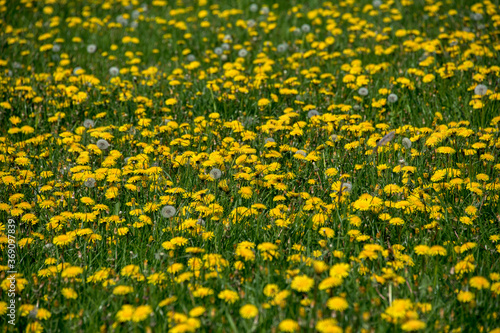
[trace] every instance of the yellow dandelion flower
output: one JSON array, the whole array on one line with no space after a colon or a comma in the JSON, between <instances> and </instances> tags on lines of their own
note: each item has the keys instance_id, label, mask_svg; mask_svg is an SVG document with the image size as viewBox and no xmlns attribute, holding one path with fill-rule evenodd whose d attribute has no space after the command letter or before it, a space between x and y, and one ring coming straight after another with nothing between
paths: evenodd
<instances>
[{"instance_id":1,"label":"yellow dandelion flower","mask_svg":"<svg viewBox=\"0 0 500 333\"><path fill-rule=\"evenodd\" d=\"M116 286L113 290L113 294L116 295L125 295L130 293L134 291L133 287L129 286L119 285L121 286Z\"/></svg>"},{"instance_id":2,"label":"yellow dandelion flower","mask_svg":"<svg viewBox=\"0 0 500 333\"><path fill-rule=\"evenodd\" d=\"M415 247L415 253L418 255L425 255L429 254L430 247L426 245L419 245Z\"/></svg>"},{"instance_id":3,"label":"yellow dandelion flower","mask_svg":"<svg viewBox=\"0 0 500 333\"><path fill-rule=\"evenodd\" d=\"M62 235L61 235L54 237L53 242L55 245L60 246L64 246L69 244L73 242L75 238L75 236L64 234Z\"/></svg>"},{"instance_id":4,"label":"yellow dandelion flower","mask_svg":"<svg viewBox=\"0 0 500 333\"><path fill-rule=\"evenodd\" d=\"M143 321L149 317L153 311L150 305L143 305L136 308L132 316L132 321L135 322L139 322Z\"/></svg>"},{"instance_id":5,"label":"yellow dandelion flower","mask_svg":"<svg viewBox=\"0 0 500 333\"><path fill-rule=\"evenodd\" d=\"M329 274L331 277L335 277L346 278L349 274L349 272L351 268L349 264L345 263L341 263L333 265L329 272Z\"/></svg>"},{"instance_id":6,"label":"yellow dandelion flower","mask_svg":"<svg viewBox=\"0 0 500 333\"><path fill-rule=\"evenodd\" d=\"M248 199L252 197L253 193L252 188L248 186L244 186L246 187L241 187L239 191L238 191L244 199Z\"/></svg>"},{"instance_id":7,"label":"yellow dandelion flower","mask_svg":"<svg viewBox=\"0 0 500 333\"><path fill-rule=\"evenodd\" d=\"M458 301L462 302L463 303L468 303L472 301L475 297L475 296L472 292L468 291L460 291L458 295L457 296Z\"/></svg>"},{"instance_id":8,"label":"yellow dandelion flower","mask_svg":"<svg viewBox=\"0 0 500 333\"><path fill-rule=\"evenodd\" d=\"M470 286L479 290L484 289L486 289L490 287L490 285L489 281L485 278L481 276L474 276L476 277L472 277L469 282Z\"/></svg>"},{"instance_id":9,"label":"yellow dandelion flower","mask_svg":"<svg viewBox=\"0 0 500 333\"><path fill-rule=\"evenodd\" d=\"M276 295L279 291L280 290L278 286L279 285L273 284L268 284L264 287L263 291L264 295L268 297L272 297Z\"/></svg>"},{"instance_id":10,"label":"yellow dandelion flower","mask_svg":"<svg viewBox=\"0 0 500 333\"><path fill-rule=\"evenodd\" d=\"M116 318L118 322L122 322L131 321L134 314L135 309L133 306L129 305L123 305L116 315Z\"/></svg>"},{"instance_id":11,"label":"yellow dandelion flower","mask_svg":"<svg viewBox=\"0 0 500 333\"><path fill-rule=\"evenodd\" d=\"M79 296L78 295L74 289L70 288L63 288L61 292L63 296L67 299L75 299Z\"/></svg>"},{"instance_id":12,"label":"yellow dandelion flower","mask_svg":"<svg viewBox=\"0 0 500 333\"><path fill-rule=\"evenodd\" d=\"M426 326L425 322L422 321L417 319L411 319L403 324L401 327L403 331L412 331L421 330L426 328Z\"/></svg>"},{"instance_id":13,"label":"yellow dandelion flower","mask_svg":"<svg viewBox=\"0 0 500 333\"><path fill-rule=\"evenodd\" d=\"M205 307L201 306L197 306L189 311L189 316L192 317L198 317L202 315L202 314L206 312L206 311Z\"/></svg>"},{"instance_id":14,"label":"yellow dandelion flower","mask_svg":"<svg viewBox=\"0 0 500 333\"><path fill-rule=\"evenodd\" d=\"M278 327L281 332L296 332L300 330L300 328L299 324L295 321L291 319L286 319L282 321L281 321Z\"/></svg>"},{"instance_id":15,"label":"yellow dandelion flower","mask_svg":"<svg viewBox=\"0 0 500 333\"><path fill-rule=\"evenodd\" d=\"M301 276L297 276L292 280L291 287L292 289L301 292L308 292L314 285L314 279L310 278L309 277L304 275L299 275Z\"/></svg>"},{"instance_id":16,"label":"yellow dandelion flower","mask_svg":"<svg viewBox=\"0 0 500 333\"><path fill-rule=\"evenodd\" d=\"M246 319L250 319L256 317L258 314L258 309L255 305L251 304L246 304L241 307L239 311L241 317Z\"/></svg>"},{"instance_id":17,"label":"yellow dandelion flower","mask_svg":"<svg viewBox=\"0 0 500 333\"><path fill-rule=\"evenodd\" d=\"M218 297L228 303L232 304L239 300L239 297L237 292L230 290L226 290L228 289L221 291L218 295Z\"/></svg>"},{"instance_id":18,"label":"yellow dandelion flower","mask_svg":"<svg viewBox=\"0 0 500 333\"><path fill-rule=\"evenodd\" d=\"M83 273L83 268L76 266L72 266L67 268L62 271L61 277L66 278L72 278Z\"/></svg>"},{"instance_id":19,"label":"yellow dandelion flower","mask_svg":"<svg viewBox=\"0 0 500 333\"><path fill-rule=\"evenodd\" d=\"M327 305L329 309L337 311L343 311L345 310L350 306L345 298L336 296L331 298L327 301Z\"/></svg>"},{"instance_id":20,"label":"yellow dandelion flower","mask_svg":"<svg viewBox=\"0 0 500 333\"><path fill-rule=\"evenodd\" d=\"M42 333L43 331L43 327L41 323L37 321L30 323L26 326L26 328L25 332L28 333Z\"/></svg>"}]
</instances>

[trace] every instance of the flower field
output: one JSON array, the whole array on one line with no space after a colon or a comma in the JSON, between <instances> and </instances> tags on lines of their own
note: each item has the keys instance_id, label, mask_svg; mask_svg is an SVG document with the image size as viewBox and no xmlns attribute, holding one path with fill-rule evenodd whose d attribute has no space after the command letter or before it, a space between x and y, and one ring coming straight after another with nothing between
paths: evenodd
<instances>
[{"instance_id":1,"label":"flower field","mask_svg":"<svg viewBox=\"0 0 500 333\"><path fill-rule=\"evenodd\" d=\"M319 1L109 0L0 0L0 332L500 332L500 9L498 1L370 0Z\"/></svg>"}]
</instances>

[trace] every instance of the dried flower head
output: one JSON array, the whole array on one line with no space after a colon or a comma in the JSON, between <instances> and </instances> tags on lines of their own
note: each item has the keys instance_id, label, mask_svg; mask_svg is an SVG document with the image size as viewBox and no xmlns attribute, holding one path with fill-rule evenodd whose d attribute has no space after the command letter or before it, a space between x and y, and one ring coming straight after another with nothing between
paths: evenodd
<instances>
[{"instance_id":1,"label":"dried flower head","mask_svg":"<svg viewBox=\"0 0 500 333\"><path fill-rule=\"evenodd\" d=\"M93 178L89 178L84 181L84 185L89 188L91 188L95 187L96 183L96 180Z\"/></svg>"},{"instance_id":2,"label":"dried flower head","mask_svg":"<svg viewBox=\"0 0 500 333\"><path fill-rule=\"evenodd\" d=\"M310 118L311 118L315 116L319 116L321 114L316 110L310 110L307 115L309 119Z\"/></svg>"},{"instance_id":3,"label":"dried flower head","mask_svg":"<svg viewBox=\"0 0 500 333\"><path fill-rule=\"evenodd\" d=\"M408 138L407 139L406 137L402 139L402 144L404 148L409 149L410 149L412 145L412 141Z\"/></svg>"},{"instance_id":4,"label":"dried flower head","mask_svg":"<svg viewBox=\"0 0 500 333\"><path fill-rule=\"evenodd\" d=\"M170 205L165 205L161 210L161 215L166 218L170 218L176 215L176 208Z\"/></svg>"},{"instance_id":5,"label":"dried flower head","mask_svg":"<svg viewBox=\"0 0 500 333\"><path fill-rule=\"evenodd\" d=\"M99 149L104 150L108 149L110 146L109 142L108 141L104 139L99 139L101 140L98 140L96 144Z\"/></svg>"},{"instance_id":6,"label":"dried flower head","mask_svg":"<svg viewBox=\"0 0 500 333\"><path fill-rule=\"evenodd\" d=\"M398 96L396 94L392 93L388 95L387 100L390 103L396 103L398 100Z\"/></svg>"},{"instance_id":7,"label":"dried flower head","mask_svg":"<svg viewBox=\"0 0 500 333\"><path fill-rule=\"evenodd\" d=\"M365 97L363 96L367 96L369 92L367 88L363 87L361 88L359 88L358 93L359 95Z\"/></svg>"},{"instance_id":8,"label":"dried flower head","mask_svg":"<svg viewBox=\"0 0 500 333\"><path fill-rule=\"evenodd\" d=\"M480 84L479 84L475 87L474 92L474 94L481 96L486 95L488 89L486 85Z\"/></svg>"},{"instance_id":9,"label":"dried flower head","mask_svg":"<svg viewBox=\"0 0 500 333\"><path fill-rule=\"evenodd\" d=\"M277 51L281 53L286 52L288 49L288 44L286 43L282 43L277 46Z\"/></svg>"},{"instance_id":10,"label":"dried flower head","mask_svg":"<svg viewBox=\"0 0 500 333\"><path fill-rule=\"evenodd\" d=\"M94 128L95 124L93 120L89 119L85 119L83 123L83 126L88 129L89 128Z\"/></svg>"},{"instance_id":11,"label":"dried flower head","mask_svg":"<svg viewBox=\"0 0 500 333\"><path fill-rule=\"evenodd\" d=\"M213 179L215 180L221 178L222 174L222 172L221 170L217 168L214 168L209 172L209 176Z\"/></svg>"},{"instance_id":12,"label":"dried flower head","mask_svg":"<svg viewBox=\"0 0 500 333\"><path fill-rule=\"evenodd\" d=\"M116 77L119 73L119 68L115 66L111 67L109 70L109 74L114 77L115 75Z\"/></svg>"},{"instance_id":13,"label":"dried flower head","mask_svg":"<svg viewBox=\"0 0 500 333\"><path fill-rule=\"evenodd\" d=\"M89 44L87 47L87 52L90 54L92 54L96 52L97 48L97 46L93 44Z\"/></svg>"},{"instance_id":14,"label":"dried flower head","mask_svg":"<svg viewBox=\"0 0 500 333\"><path fill-rule=\"evenodd\" d=\"M311 31L311 29L310 25L306 24L303 24L301 27L302 32L307 33Z\"/></svg>"},{"instance_id":15,"label":"dried flower head","mask_svg":"<svg viewBox=\"0 0 500 333\"><path fill-rule=\"evenodd\" d=\"M352 189L352 183L348 181L344 182L342 182L342 188L341 186L342 192L346 192L350 193Z\"/></svg>"}]
</instances>

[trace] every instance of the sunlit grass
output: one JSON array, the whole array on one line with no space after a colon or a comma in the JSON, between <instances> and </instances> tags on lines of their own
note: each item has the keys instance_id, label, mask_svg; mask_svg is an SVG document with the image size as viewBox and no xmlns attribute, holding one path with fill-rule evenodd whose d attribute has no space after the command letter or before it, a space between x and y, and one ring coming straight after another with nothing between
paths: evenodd
<instances>
[{"instance_id":1,"label":"sunlit grass","mask_svg":"<svg viewBox=\"0 0 500 333\"><path fill-rule=\"evenodd\" d=\"M99 331L104 332L344 332L500 332L498 316L500 287L499 124L499 42L500 10L496 1L364 1L324 2L176 1L0 1L0 125L0 215L1 219L0 308L2 326L9 332ZM15 326L8 324L10 271L16 270ZM9 219L15 220L15 267L8 267Z\"/></svg>"}]
</instances>

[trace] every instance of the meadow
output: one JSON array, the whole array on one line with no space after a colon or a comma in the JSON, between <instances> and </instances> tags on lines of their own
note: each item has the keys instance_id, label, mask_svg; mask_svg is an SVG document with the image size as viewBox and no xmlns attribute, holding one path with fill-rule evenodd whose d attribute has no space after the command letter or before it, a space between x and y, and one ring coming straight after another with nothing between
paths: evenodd
<instances>
[{"instance_id":1,"label":"meadow","mask_svg":"<svg viewBox=\"0 0 500 333\"><path fill-rule=\"evenodd\" d=\"M0 0L0 332L481 332L500 333L500 84L500 1L436 0L251 1L174 0Z\"/></svg>"}]
</instances>

